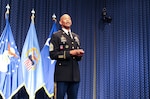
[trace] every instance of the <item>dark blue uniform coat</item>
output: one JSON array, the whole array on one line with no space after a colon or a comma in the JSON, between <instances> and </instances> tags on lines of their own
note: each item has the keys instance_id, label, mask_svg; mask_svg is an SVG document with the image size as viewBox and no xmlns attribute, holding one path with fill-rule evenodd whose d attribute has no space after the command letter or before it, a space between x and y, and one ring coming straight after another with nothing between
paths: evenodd
<instances>
[{"instance_id":1,"label":"dark blue uniform coat","mask_svg":"<svg viewBox=\"0 0 150 99\"><path fill-rule=\"evenodd\" d=\"M57 81L67 81L71 82L73 81L78 82L80 81L80 77L79 66L78 61L82 60L80 56L71 56L69 53L70 50L75 49L80 49L80 43L78 35L74 33L72 33L73 38L70 38L63 30L59 30L59 31L53 34L51 39L50 42L50 55L51 59L57 60L55 67L54 79L55 83Z\"/></svg>"}]
</instances>

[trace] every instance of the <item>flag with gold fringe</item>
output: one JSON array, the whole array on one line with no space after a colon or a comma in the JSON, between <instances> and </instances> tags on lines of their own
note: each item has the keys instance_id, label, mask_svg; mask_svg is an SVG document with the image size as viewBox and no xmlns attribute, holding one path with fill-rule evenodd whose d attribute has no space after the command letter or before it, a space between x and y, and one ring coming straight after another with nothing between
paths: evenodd
<instances>
[{"instance_id":1,"label":"flag with gold fringe","mask_svg":"<svg viewBox=\"0 0 150 99\"><path fill-rule=\"evenodd\" d=\"M49 35L48 39L47 39L45 44L41 51L42 63L44 74L43 74L44 76L45 88L44 88L46 92L46 94L50 97L52 97L54 94L54 76L55 62L56 62L55 60L51 60L49 53L49 44L52 34L57 31L57 26L55 17L57 16L53 15L52 17L53 19L53 24L50 32Z\"/></svg>"},{"instance_id":2,"label":"flag with gold fringe","mask_svg":"<svg viewBox=\"0 0 150 99\"><path fill-rule=\"evenodd\" d=\"M36 32L34 21L34 17L35 11L33 10L32 9L32 13L30 26L25 40L23 48L22 47L21 61L23 72L23 76L25 83L25 87L26 89L30 99L34 99L35 97L36 92L43 87L44 87L43 74L42 66L42 62L41 58L39 45Z\"/></svg>"},{"instance_id":3,"label":"flag with gold fringe","mask_svg":"<svg viewBox=\"0 0 150 99\"><path fill-rule=\"evenodd\" d=\"M18 91L23 85L22 69L20 61L20 55L17 49L14 38L12 32L10 24L8 19L9 17L9 10L10 8L8 4L7 7L6 5L7 10L5 14L6 24L4 29L0 38L0 93L3 99L10 99L14 96L13 95L17 93Z\"/></svg>"}]
</instances>

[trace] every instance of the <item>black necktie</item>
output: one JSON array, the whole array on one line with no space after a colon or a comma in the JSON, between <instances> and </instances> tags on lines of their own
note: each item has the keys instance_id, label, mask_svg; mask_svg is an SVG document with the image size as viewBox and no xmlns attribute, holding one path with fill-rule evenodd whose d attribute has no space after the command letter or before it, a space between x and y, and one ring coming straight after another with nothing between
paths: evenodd
<instances>
[{"instance_id":1,"label":"black necktie","mask_svg":"<svg viewBox=\"0 0 150 99\"><path fill-rule=\"evenodd\" d=\"M70 32L68 32L68 35L71 39L71 35Z\"/></svg>"}]
</instances>

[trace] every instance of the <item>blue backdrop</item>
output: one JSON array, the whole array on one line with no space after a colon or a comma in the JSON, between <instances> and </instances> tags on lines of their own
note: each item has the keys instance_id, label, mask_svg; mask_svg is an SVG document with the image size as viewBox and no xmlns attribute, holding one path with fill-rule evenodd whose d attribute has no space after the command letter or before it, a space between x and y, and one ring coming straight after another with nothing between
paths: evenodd
<instances>
[{"instance_id":1,"label":"blue backdrop","mask_svg":"<svg viewBox=\"0 0 150 99\"><path fill-rule=\"evenodd\" d=\"M65 13L69 13L71 15L73 22L72 30L80 35L81 43L82 48L86 51L82 61L80 62L81 80L78 97L78 99L137 99L142 98L149 99L150 83L150 31L150 1L148 0L83 0L21 0L0 0L0 34L3 31L5 24L4 14L6 10L6 6L8 3L11 7L10 12L10 23L12 30L14 38L18 47L19 52L21 53L23 45L30 23L31 10L34 9L36 13L35 14L35 25L39 42L41 50L47 38L52 24L52 20L51 16L55 13L58 21L61 15ZM102 10L105 6L107 9L107 16L112 16L112 21L110 24L102 22ZM23 87L14 98L22 97L22 99L28 98ZM36 96L37 98L42 99L41 97L47 98L43 90L41 89Z\"/></svg>"}]
</instances>

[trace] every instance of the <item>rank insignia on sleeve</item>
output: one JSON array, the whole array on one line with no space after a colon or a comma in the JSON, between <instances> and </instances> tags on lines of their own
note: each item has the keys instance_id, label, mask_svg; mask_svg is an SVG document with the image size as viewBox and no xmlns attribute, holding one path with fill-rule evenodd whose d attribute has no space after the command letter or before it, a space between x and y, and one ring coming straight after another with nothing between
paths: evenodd
<instances>
[{"instance_id":1,"label":"rank insignia on sleeve","mask_svg":"<svg viewBox=\"0 0 150 99\"><path fill-rule=\"evenodd\" d=\"M53 51L54 49L54 47L52 43L50 43L49 51Z\"/></svg>"}]
</instances>

